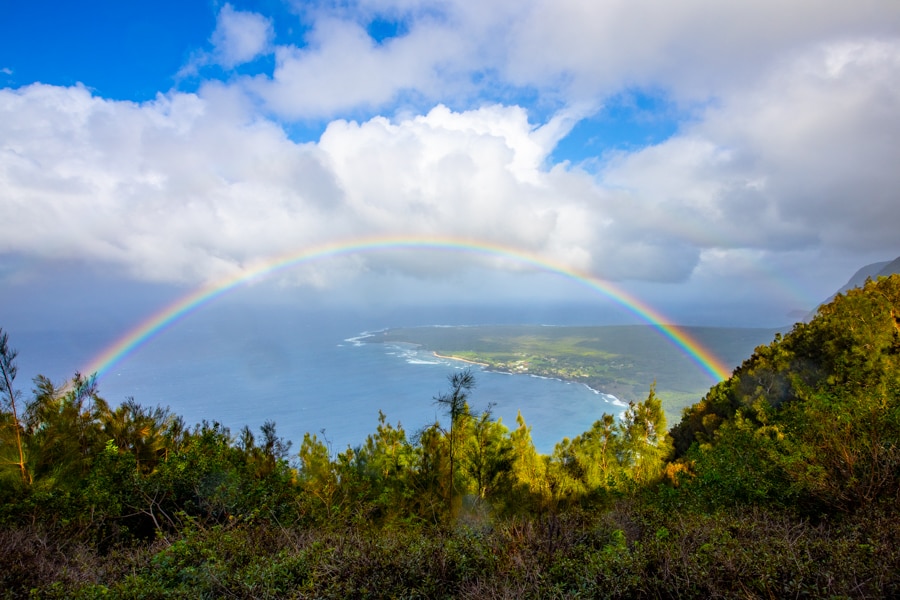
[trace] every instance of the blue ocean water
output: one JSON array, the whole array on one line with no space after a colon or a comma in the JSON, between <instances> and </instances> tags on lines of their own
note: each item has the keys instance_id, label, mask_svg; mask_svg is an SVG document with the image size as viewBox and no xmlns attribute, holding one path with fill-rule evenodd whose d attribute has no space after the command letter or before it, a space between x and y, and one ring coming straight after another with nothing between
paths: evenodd
<instances>
[{"instance_id":1,"label":"blue ocean water","mask_svg":"<svg viewBox=\"0 0 900 600\"><path fill-rule=\"evenodd\" d=\"M219 306L200 311L164 330L117 363L99 381L100 394L114 406L129 397L146 406L165 405L192 424L205 420L222 422L236 434L246 424L256 431L265 420L275 420L279 435L294 442L295 452L306 431L326 439L334 452L363 443L367 435L375 431L380 410L392 424L401 423L410 435L444 417L433 398L448 389L448 377L460 368L473 368L477 382L469 401L474 412L493 406L493 413L512 429L521 410L539 452L550 453L556 441L582 433L605 412L620 415L624 406L613 397L595 392L582 385L531 376L494 373L458 361L436 358L429 351L407 344L366 343L366 332L386 327L437 323L438 314L410 317L307 313L279 308L247 310L232 306ZM93 332L89 334L57 333L29 334L10 342L20 350L20 377L16 384L28 396L29 380L37 371L58 382L68 377L124 331ZM455 324L471 324L472 314L439 315Z\"/></svg>"}]
</instances>

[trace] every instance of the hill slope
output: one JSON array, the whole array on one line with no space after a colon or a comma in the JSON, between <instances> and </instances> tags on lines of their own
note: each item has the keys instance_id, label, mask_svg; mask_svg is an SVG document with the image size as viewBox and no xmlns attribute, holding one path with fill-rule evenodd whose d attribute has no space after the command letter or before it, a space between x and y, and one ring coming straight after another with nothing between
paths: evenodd
<instances>
[{"instance_id":1,"label":"hill slope","mask_svg":"<svg viewBox=\"0 0 900 600\"><path fill-rule=\"evenodd\" d=\"M891 275L841 294L822 308L810 323L798 323L790 333L759 349L735 371L732 377L712 388L703 401L691 407L672 431L676 456L684 456L702 478L718 481L719 492L745 500L773 501L805 507L810 511L855 511L881 501L900 502L900 275Z\"/></svg>"}]
</instances>

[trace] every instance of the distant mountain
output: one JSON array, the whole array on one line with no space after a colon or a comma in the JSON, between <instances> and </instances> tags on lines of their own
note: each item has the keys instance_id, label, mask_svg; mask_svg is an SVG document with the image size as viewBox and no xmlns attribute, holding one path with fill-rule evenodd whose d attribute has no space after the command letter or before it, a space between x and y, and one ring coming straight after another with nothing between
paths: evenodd
<instances>
[{"instance_id":1,"label":"distant mountain","mask_svg":"<svg viewBox=\"0 0 900 600\"><path fill-rule=\"evenodd\" d=\"M867 279L870 278L874 280L881 276L887 276L893 274L900 273L900 257L892 261L888 261L870 264L859 269L841 289L836 293L842 293L858 287L862 287ZM834 299L835 294L830 299Z\"/></svg>"},{"instance_id":2,"label":"distant mountain","mask_svg":"<svg viewBox=\"0 0 900 600\"><path fill-rule=\"evenodd\" d=\"M861 268L851 277L847 283L821 304L826 304L831 301L839 294L844 293L852 289L862 287L869 278L875 280L879 277L895 274L900 274L900 256L892 261L887 261L870 264ZM804 321L808 322L814 317L818 309L818 307L805 317Z\"/></svg>"}]
</instances>

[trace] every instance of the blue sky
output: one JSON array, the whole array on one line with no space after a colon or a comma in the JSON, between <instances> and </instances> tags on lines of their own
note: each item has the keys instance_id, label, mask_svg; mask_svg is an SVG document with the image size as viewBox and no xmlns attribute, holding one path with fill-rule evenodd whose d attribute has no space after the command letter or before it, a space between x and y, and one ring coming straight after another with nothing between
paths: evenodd
<instances>
[{"instance_id":1,"label":"blue sky","mask_svg":"<svg viewBox=\"0 0 900 600\"><path fill-rule=\"evenodd\" d=\"M163 1L154 3L152 12L145 5L135 2L98 1L70 2L36 0L32 2L3 1L0 7L0 54L4 67L13 72L4 74L4 85L17 87L38 81L52 85L68 86L82 82L104 98L143 101L152 99L161 91L165 91L175 86L175 75L190 57L191 50L203 48L217 20L212 3Z\"/></svg>"},{"instance_id":2,"label":"blue sky","mask_svg":"<svg viewBox=\"0 0 900 600\"><path fill-rule=\"evenodd\" d=\"M132 299L151 285L162 299L239 272L271 257L340 240L385 236L451 237L528 253L620 285L679 321L779 325L841 286L860 265L900 256L900 173L900 4L880 1L795 0L787 12L782 2L537 0L492 2L395 0L211 2L0 2L0 193L2 310L13 317L54 308L45 291L63 279L84 298ZM300 267L270 283L279 290L336 302L439 303L450 289L459 303L588 301L579 291L549 283L554 278L482 256L362 254Z\"/></svg>"}]
</instances>

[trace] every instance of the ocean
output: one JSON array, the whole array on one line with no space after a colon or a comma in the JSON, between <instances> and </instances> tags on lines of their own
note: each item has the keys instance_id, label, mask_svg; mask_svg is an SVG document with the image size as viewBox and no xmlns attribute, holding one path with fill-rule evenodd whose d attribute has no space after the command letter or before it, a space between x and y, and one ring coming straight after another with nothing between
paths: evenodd
<instances>
[{"instance_id":1,"label":"ocean","mask_svg":"<svg viewBox=\"0 0 900 600\"><path fill-rule=\"evenodd\" d=\"M511 375L487 371L478 366L436 357L424 349L408 344L367 343L367 333L386 327L441 324L512 323L535 318L535 314L513 314L508 310L470 312L464 311L411 311L374 315L336 311L303 312L281 306L249 308L226 304L209 306L170 326L113 365L99 381L100 395L114 406L131 397L144 406L167 406L189 424L215 420L230 428L235 436L245 424L255 431L267 420L275 421L279 435L293 442L296 453L305 432L314 433L329 444L334 453L361 444L376 428L380 410L391 424L401 423L409 437L438 420L447 421L433 398L448 389L448 377L461 368L472 368L477 383L468 400L474 413L490 408L512 430L519 411L531 429L537 451L549 454L559 440L580 434L604 413L620 415L625 406L615 398L578 384L526 375ZM20 373L15 385L29 398L32 377L40 372L59 384L126 332L121 330L97 331L84 332L74 330L10 333L10 345L19 350Z\"/></svg>"}]
</instances>

